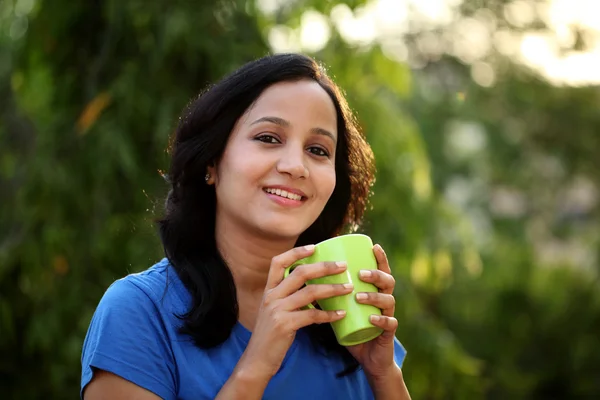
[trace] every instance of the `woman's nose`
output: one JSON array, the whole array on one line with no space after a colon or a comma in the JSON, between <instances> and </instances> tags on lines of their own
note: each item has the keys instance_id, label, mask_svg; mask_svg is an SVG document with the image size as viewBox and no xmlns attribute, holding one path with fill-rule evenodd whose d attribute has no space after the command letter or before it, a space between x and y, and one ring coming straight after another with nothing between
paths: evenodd
<instances>
[{"instance_id":1,"label":"woman's nose","mask_svg":"<svg viewBox=\"0 0 600 400\"><path fill-rule=\"evenodd\" d=\"M283 152L277 164L277 171L281 173L288 174L293 179L308 178L309 174L308 168L306 167L304 157L304 150L290 149L289 151Z\"/></svg>"}]
</instances>

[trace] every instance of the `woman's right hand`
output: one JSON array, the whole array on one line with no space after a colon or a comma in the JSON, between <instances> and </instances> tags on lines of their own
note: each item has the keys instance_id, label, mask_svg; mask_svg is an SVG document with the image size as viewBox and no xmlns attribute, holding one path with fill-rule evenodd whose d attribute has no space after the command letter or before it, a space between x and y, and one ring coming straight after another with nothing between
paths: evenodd
<instances>
[{"instance_id":1,"label":"woman's right hand","mask_svg":"<svg viewBox=\"0 0 600 400\"><path fill-rule=\"evenodd\" d=\"M251 338L240 362L249 366L255 374L263 374L269 380L279 369L283 360L295 337L297 330L312 324L328 323L342 319L345 315L345 311L341 310L325 311L313 308L302 309L317 300L348 294L353 290L352 284L318 284L304 285L309 280L330 275L338 274L346 270L346 262L322 262L297 266L284 280L284 275L286 268L301 259L311 255L314 251L314 245L294 248L273 258L271 264L263 297Z\"/></svg>"}]
</instances>

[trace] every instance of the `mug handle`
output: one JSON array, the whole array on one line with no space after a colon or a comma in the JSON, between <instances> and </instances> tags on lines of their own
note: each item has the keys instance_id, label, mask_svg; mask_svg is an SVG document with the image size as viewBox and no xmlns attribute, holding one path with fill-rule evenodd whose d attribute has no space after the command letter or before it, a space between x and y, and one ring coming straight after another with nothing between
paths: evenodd
<instances>
[{"instance_id":1,"label":"mug handle","mask_svg":"<svg viewBox=\"0 0 600 400\"><path fill-rule=\"evenodd\" d=\"M304 264L300 262L297 262L293 264L285 269L284 275L284 279L287 278L294 268L298 266ZM311 309L315 309L315 308L310 302L309 304L303 307L300 308L304 310Z\"/></svg>"}]
</instances>

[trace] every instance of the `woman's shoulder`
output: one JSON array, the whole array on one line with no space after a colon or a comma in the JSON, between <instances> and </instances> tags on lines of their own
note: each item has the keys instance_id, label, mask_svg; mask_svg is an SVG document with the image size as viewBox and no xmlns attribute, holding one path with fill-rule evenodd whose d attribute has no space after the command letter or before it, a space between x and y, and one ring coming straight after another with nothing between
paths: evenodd
<instances>
[{"instance_id":1,"label":"woman's shoulder","mask_svg":"<svg viewBox=\"0 0 600 400\"><path fill-rule=\"evenodd\" d=\"M170 322L177 318L171 314L179 303L173 296L173 292L168 284L171 280L171 275L176 275L163 260L145 271L128 275L113 282L103 295L92 317L82 348L82 367L81 392L92 379L94 368L110 372L151 391L163 398L175 398L176 384L172 379L176 370L174 357L171 350L171 338L175 336L176 325Z\"/></svg>"},{"instance_id":2,"label":"woman's shoulder","mask_svg":"<svg viewBox=\"0 0 600 400\"><path fill-rule=\"evenodd\" d=\"M155 292L161 288L164 290L164 286L167 282L168 276L171 271L170 265L167 259L163 259L144 270L139 272L129 273L123 277L116 280L110 285L109 290L119 290L133 287L137 287L141 290L147 292Z\"/></svg>"},{"instance_id":3,"label":"woman's shoulder","mask_svg":"<svg viewBox=\"0 0 600 400\"><path fill-rule=\"evenodd\" d=\"M165 308L185 308L185 304L189 296L178 276L176 272L172 267L167 259L162 259L147 269L139 272L131 273L121 278L114 281L106 290L98 306L100 308L110 308L117 307L121 309L129 307L139 309L141 305L145 304L156 307L160 309Z\"/></svg>"}]
</instances>

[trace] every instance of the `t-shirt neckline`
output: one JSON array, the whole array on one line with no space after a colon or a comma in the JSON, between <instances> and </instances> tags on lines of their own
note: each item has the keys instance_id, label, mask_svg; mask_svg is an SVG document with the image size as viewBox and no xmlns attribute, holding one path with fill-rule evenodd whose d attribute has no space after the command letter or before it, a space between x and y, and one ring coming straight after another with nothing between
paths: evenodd
<instances>
[{"instance_id":1,"label":"t-shirt neckline","mask_svg":"<svg viewBox=\"0 0 600 400\"><path fill-rule=\"evenodd\" d=\"M248 343L251 337L252 333L238 321L237 320L233 328L233 333L246 344Z\"/></svg>"}]
</instances>

